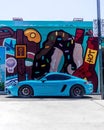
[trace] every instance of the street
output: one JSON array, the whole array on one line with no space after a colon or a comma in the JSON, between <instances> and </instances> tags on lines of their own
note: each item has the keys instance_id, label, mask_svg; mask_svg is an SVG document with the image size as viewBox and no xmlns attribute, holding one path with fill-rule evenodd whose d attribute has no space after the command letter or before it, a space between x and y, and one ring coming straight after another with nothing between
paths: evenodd
<instances>
[{"instance_id":1,"label":"street","mask_svg":"<svg viewBox=\"0 0 104 130\"><path fill-rule=\"evenodd\" d=\"M32 101L43 100L47 100L45 101L50 100L54 100L52 101L56 100L60 100L58 101L63 100L81 100L79 99L78 99L67 97L39 97L25 98L14 97L10 95L7 95L3 93L4 94L0 94L0 101ZM97 94L95 95L86 95L82 98L81 99L86 100L90 99L91 100L101 100L101 95Z\"/></svg>"},{"instance_id":2,"label":"street","mask_svg":"<svg viewBox=\"0 0 104 130\"><path fill-rule=\"evenodd\" d=\"M87 96L81 99L61 98L51 98L53 97L47 98L18 98L5 95L0 95L0 109L1 107L0 114L0 130L70 130L89 130L87 129L96 130L103 130L104 128L104 101L100 99L99 95Z\"/></svg>"}]
</instances>

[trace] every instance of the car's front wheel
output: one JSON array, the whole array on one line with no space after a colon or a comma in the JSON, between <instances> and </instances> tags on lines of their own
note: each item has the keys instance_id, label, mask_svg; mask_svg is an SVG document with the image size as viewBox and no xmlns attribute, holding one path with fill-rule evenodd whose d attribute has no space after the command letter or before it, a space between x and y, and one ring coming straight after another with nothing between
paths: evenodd
<instances>
[{"instance_id":1,"label":"car's front wheel","mask_svg":"<svg viewBox=\"0 0 104 130\"><path fill-rule=\"evenodd\" d=\"M78 84L77 84L73 86L72 87L70 91L70 96L73 98L79 98L83 97L83 96L85 92L83 86L82 86Z\"/></svg>"},{"instance_id":2,"label":"car's front wheel","mask_svg":"<svg viewBox=\"0 0 104 130\"><path fill-rule=\"evenodd\" d=\"M20 87L18 93L19 97L32 97L33 95L33 90L30 86L26 85L24 85Z\"/></svg>"}]
</instances>

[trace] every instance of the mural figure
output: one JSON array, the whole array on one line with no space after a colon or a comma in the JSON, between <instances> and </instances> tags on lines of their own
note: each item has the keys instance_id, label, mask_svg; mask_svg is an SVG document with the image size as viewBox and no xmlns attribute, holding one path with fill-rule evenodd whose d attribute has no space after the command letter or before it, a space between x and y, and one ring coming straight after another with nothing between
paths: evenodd
<instances>
[{"instance_id":1,"label":"mural figure","mask_svg":"<svg viewBox=\"0 0 104 130\"><path fill-rule=\"evenodd\" d=\"M98 77L96 72L95 69L96 62L98 53L98 46L99 48L98 43L98 38L96 37L89 37L87 42L87 46L86 53L84 59L83 65L78 68L74 73L73 75L83 78L87 79L87 80L92 82L94 86L94 90L92 91L97 92L98 86Z\"/></svg>"},{"instance_id":2,"label":"mural figure","mask_svg":"<svg viewBox=\"0 0 104 130\"><path fill-rule=\"evenodd\" d=\"M34 62L32 72L32 78L38 78L43 75L47 72L56 71L60 71L67 72L67 66L70 64L75 65L73 61L72 55L71 54L73 53L74 43L73 39L74 41L74 39L72 35L62 30L55 30L57 31L50 32L48 35L46 40L43 44L43 48L36 54L34 58ZM64 59L63 60L63 61L60 60Z\"/></svg>"}]
</instances>

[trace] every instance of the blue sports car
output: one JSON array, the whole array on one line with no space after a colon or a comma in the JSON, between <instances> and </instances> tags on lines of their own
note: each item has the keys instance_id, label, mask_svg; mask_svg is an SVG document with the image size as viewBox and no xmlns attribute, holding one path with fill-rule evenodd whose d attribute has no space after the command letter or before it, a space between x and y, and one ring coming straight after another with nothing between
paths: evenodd
<instances>
[{"instance_id":1,"label":"blue sports car","mask_svg":"<svg viewBox=\"0 0 104 130\"><path fill-rule=\"evenodd\" d=\"M93 90L93 85L89 82L85 80L68 74L56 72L52 72L45 75L45 76L38 80L30 80L22 81L17 84L13 86L10 86L5 89L7 94L10 94L14 96L26 97L39 96L69 96L75 98L79 98L83 96L85 94L91 94Z\"/></svg>"}]
</instances>

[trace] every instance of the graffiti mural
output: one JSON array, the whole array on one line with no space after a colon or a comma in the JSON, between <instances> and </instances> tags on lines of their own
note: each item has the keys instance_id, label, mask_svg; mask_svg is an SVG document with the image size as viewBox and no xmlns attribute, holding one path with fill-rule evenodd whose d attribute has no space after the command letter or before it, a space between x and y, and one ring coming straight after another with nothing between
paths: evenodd
<instances>
[{"instance_id":1,"label":"graffiti mural","mask_svg":"<svg viewBox=\"0 0 104 130\"><path fill-rule=\"evenodd\" d=\"M44 28L43 32L40 28L34 28L36 27L29 28L25 27L24 29L18 28L20 29L16 29L8 27L1 27L0 30L0 46L2 46L6 48L6 57L5 61L6 69L6 80L5 85L8 86L12 84L16 84L18 82L23 80L27 80L36 78L37 79L49 72L62 72L74 75L85 79L92 82L94 86L94 92L98 92L98 76L96 66L97 66L98 46L98 41L97 37L93 37L92 34L92 29L75 28L73 32L72 32L69 27L67 30L61 27L56 29L52 28L48 31L47 32L47 28Z\"/></svg>"},{"instance_id":2,"label":"graffiti mural","mask_svg":"<svg viewBox=\"0 0 104 130\"><path fill-rule=\"evenodd\" d=\"M8 27L4 27L0 28L0 46L4 46L6 49L6 68L6 81L5 85L8 86L12 84L16 84L17 82L22 80L26 80L26 79L28 75L28 79L31 79L32 66L33 62L34 56L39 49L39 43L41 40L41 36L38 32L38 31L34 29L30 29L30 28L25 30L19 29L18 28L15 32L12 28Z\"/></svg>"}]
</instances>

